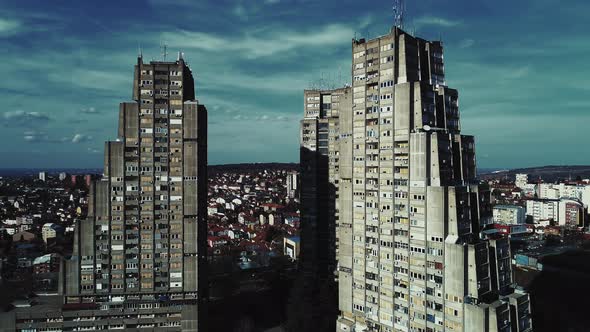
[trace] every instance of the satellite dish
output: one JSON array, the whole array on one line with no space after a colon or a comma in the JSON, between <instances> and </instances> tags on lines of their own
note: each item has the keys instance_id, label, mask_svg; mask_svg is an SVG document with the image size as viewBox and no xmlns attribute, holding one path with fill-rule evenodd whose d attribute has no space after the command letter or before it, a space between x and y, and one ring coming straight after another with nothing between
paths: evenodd
<instances>
[{"instance_id":1,"label":"satellite dish","mask_svg":"<svg viewBox=\"0 0 590 332\"><path fill-rule=\"evenodd\" d=\"M432 128L428 125L424 125L423 128L424 131L430 131L431 129Z\"/></svg>"}]
</instances>

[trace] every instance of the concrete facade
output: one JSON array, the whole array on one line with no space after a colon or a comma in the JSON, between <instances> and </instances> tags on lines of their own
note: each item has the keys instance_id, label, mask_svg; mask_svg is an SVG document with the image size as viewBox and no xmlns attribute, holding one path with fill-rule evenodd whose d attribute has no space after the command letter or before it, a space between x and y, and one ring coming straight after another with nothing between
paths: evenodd
<instances>
[{"instance_id":1,"label":"concrete facade","mask_svg":"<svg viewBox=\"0 0 590 332\"><path fill-rule=\"evenodd\" d=\"M181 56L176 62L156 62L144 63L140 56L135 67L133 90L133 101L120 104L118 140L105 143L105 165L103 178L91 184L89 197L88 218L76 224L73 256L65 264L65 293L63 305L49 313L32 310L15 313L16 331L50 328L61 329L65 331L78 330L145 329L155 331L205 331L205 304L207 300L206 259L207 131L207 110L195 99L193 75Z\"/></svg>"},{"instance_id":2,"label":"concrete facade","mask_svg":"<svg viewBox=\"0 0 590 332\"><path fill-rule=\"evenodd\" d=\"M339 218L338 202L336 196L339 184L339 164L341 156L339 150L339 142L341 135L339 131L341 110L346 111L351 110L352 96L352 91L350 87L331 90L304 90L305 103L304 108L304 118L301 122L301 202L302 248L309 257L319 261L309 262L310 267L322 266L323 271L321 275L333 279L336 266L337 253L336 234L336 224Z\"/></svg>"},{"instance_id":3,"label":"concrete facade","mask_svg":"<svg viewBox=\"0 0 590 332\"><path fill-rule=\"evenodd\" d=\"M333 330L337 316L336 292L337 288L335 272L338 246L337 239L337 224L340 216L338 203L336 196L339 184L339 164L341 156L339 140L341 136L339 132L341 111L351 110L352 92L350 87L329 90L304 90L304 117L301 123L300 152L300 164L301 248L301 257L299 265L299 276L297 284L306 287L302 294L292 294L301 309L301 316L289 318L291 329L304 330Z\"/></svg>"},{"instance_id":4,"label":"concrete facade","mask_svg":"<svg viewBox=\"0 0 590 332\"><path fill-rule=\"evenodd\" d=\"M349 110L340 109L337 148L338 153L337 220L337 264L340 316L337 320L336 331L503 331L510 327L510 309L506 295L512 293L509 241L493 243L479 239L480 222L492 218L489 189L477 184L474 138L460 134L458 92L445 86L442 43L415 38L395 26L389 34L370 40L352 40L352 104Z\"/></svg>"}]
</instances>

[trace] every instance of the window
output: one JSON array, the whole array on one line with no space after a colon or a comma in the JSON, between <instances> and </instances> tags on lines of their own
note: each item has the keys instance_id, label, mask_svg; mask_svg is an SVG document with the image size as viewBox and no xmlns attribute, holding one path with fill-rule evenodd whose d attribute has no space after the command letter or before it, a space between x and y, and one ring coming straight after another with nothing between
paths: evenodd
<instances>
[{"instance_id":1,"label":"window","mask_svg":"<svg viewBox=\"0 0 590 332\"><path fill-rule=\"evenodd\" d=\"M382 45L381 48L381 52L387 51L392 49L394 48L394 44L392 43L387 43L389 44Z\"/></svg>"},{"instance_id":2,"label":"window","mask_svg":"<svg viewBox=\"0 0 590 332\"><path fill-rule=\"evenodd\" d=\"M394 81L392 80L387 80L389 81L385 81L380 83L380 87L384 88L385 87L392 87L394 85Z\"/></svg>"},{"instance_id":3,"label":"window","mask_svg":"<svg viewBox=\"0 0 590 332\"><path fill-rule=\"evenodd\" d=\"M392 56L389 56L381 58L381 64L385 64L394 60L394 57Z\"/></svg>"},{"instance_id":4,"label":"window","mask_svg":"<svg viewBox=\"0 0 590 332\"><path fill-rule=\"evenodd\" d=\"M356 75L353 77L354 81L361 81L365 80L365 76L366 78L365 74L360 74L362 75Z\"/></svg>"}]
</instances>

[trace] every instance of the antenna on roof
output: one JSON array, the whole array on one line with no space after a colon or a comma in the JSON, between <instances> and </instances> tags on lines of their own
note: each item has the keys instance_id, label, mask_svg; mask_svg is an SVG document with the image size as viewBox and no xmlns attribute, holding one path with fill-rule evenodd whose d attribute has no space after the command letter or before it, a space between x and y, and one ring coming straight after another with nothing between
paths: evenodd
<instances>
[{"instance_id":1,"label":"antenna on roof","mask_svg":"<svg viewBox=\"0 0 590 332\"><path fill-rule=\"evenodd\" d=\"M160 46L162 50L162 53L163 61L166 61L166 58L168 54L167 49L167 45L164 41Z\"/></svg>"},{"instance_id":2,"label":"antenna on roof","mask_svg":"<svg viewBox=\"0 0 590 332\"><path fill-rule=\"evenodd\" d=\"M394 22L394 26L395 26L401 29L403 28L403 22L405 9L405 5L404 0L394 0L393 9Z\"/></svg>"},{"instance_id":3,"label":"antenna on roof","mask_svg":"<svg viewBox=\"0 0 590 332\"><path fill-rule=\"evenodd\" d=\"M138 57L141 58L143 57L143 51L141 45L142 44L138 44Z\"/></svg>"}]
</instances>

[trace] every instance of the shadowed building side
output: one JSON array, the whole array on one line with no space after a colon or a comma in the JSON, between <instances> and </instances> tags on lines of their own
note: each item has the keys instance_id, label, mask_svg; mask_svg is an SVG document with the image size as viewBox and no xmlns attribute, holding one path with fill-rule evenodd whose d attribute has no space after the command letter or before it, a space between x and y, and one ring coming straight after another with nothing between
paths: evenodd
<instances>
[{"instance_id":1,"label":"shadowed building side","mask_svg":"<svg viewBox=\"0 0 590 332\"><path fill-rule=\"evenodd\" d=\"M339 129L339 112L349 112L351 103L349 87L332 90L305 90L304 95L304 118L301 122L300 173L301 227L301 249L298 279L293 287L288 315L290 331L315 331L334 330L337 313L337 287L335 271L337 267L336 254L338 249L336 227L339 216L336 196L338 184L340 155L338 151Z\"/></svg>"}]
</instances>

